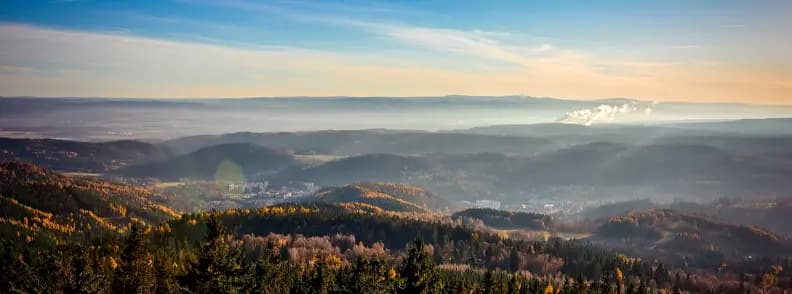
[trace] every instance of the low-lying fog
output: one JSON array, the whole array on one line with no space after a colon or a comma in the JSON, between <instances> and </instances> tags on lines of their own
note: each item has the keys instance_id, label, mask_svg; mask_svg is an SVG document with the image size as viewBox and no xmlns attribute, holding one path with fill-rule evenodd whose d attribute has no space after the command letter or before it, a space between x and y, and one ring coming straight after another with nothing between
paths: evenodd
<instances>
[{"instance_id":1,"label":"low-lying fog","mask_svg":"<svg viewBox=\"0 0 792 294\"><path fill-rule=\"evenodd\" d=\"M496 97L449 96L420 98L287 98L180 100L7 98L0 99L0 136L65 138L81 140L106 140L139 138L162 139L201 134L213 134L250 131L256 132L299 131L337 129L351 130L379 128L425 130L452 130L491 125L544 123L559 122L586 125L613 123L651 123L681 120L709 120L792 116L792 107L714 104L662 103L622 99L580 101L516 96Z\"/></svg>"}]
</instances>

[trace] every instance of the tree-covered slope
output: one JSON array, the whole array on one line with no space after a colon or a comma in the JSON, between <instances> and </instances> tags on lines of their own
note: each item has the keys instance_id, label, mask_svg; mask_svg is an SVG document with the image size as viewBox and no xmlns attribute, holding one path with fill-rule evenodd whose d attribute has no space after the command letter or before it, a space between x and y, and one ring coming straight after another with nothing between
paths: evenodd
<instances>
[{"instance_id":1,"label":"tree-covered slope","mask_svg":"<svg viewBox=\"0 0 792 294\"><path fill-rule=\"evenodd\" d=\"M453 214L453 218L471 218L480 220L486 225L494 228L503 229L519 229L546 230L552 228L552 217L543 214L507 211L491 209L475 208L471 208Z\"/></svg>"},{"instance_id":2,"label":"tree-covered slope","mask_svg":"<svg viewBox=\"0 0 792 294\"><path fill-rule=\"evenodd\" d=\"M166 160L147 164L132 166L119 171L121 175L139 177L155 177L163 179L177 179L181 178L202 179L220 179L241 180L247 177L256 175L276 172L298 164L294 156L284 151L271 149L256 145L245 143L234 143L213 146L204 148L191 153Z\"/></svg>"},{"instance_id":3,"label":"tree-covered slope","mask_svg":"<svg viewBox=\"0 0 792 294\"><path fill-rule=\"evenodd\" d=\"M454 204L419 187L393 183L379 182L361 182L339 187L335 187L323 189L317 192L312 199L316 201L333 204L353 204L360 203L368 205L384 211L393 211L397 212L404 211L424 212L439 211L445 211L455 208Z\"/></svg>"},{"instance_id":4,"label":"tree-covered slope","mask_svg":"<svg viewBox=\"0 0 792 294\"><path fill-rule=\"evenodd\" d=\"M171 156L169 151L166 147L137 141L85 142L49 139L24 139L0 138L0 159L29 161L42 166L58 170L69 171L96 172L107 172L131 165L165 159Z\"/></svg>"},{"instance_id":5,"label":"tree-covered slope","mask_svg":"<svg viewBox=\"0 0 792 294\"><path fill-rule=\"evenodd\" d=\"M612 218L601 225L597 232L596 238L601 238L613 244L620 244L637 248L648 248L651 252L681 256L694 256L698 258L708 257L713 265L726 260L742 260L751 256L786 256L792 254L792 242L788 241L777 235L757 227L731 224L717 221L704 217L681 213L665 209L633 212L626 215Z\"/></svg>"},{"instance_id":6,"label":"tree-covered slope","mask_svg":"<svg viewBox=\"0 0 792 294\"><path fill-rule=\"evenodd\" d=\"M162 200L146 189L114 183L98 179L65 176L33 164L14 161L1 161L0 166L0 200L3 204L0 208L0 213L4 236L12 236L29 241L40 237L54 240L60 237L88 237L101 235L108 232L116 232L133 222L142 222L156 225L177 215L174 211L160 204Z\"/></svg>"}]
</instances>

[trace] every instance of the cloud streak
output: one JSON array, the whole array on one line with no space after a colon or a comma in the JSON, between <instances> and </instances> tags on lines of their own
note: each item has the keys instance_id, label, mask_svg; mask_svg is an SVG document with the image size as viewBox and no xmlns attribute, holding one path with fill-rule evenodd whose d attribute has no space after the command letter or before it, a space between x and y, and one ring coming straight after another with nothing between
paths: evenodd
<instances>
[{"instance_id":1,"label":"cloud streak","mask_svg":"<svg viewBox=\"0 0 792 294\"><path fill-rule=\"evenodd\" d=\"M378 21L361 20L344 17L339 17L334 14L320 12L326 6L311 2L302 3L303 5L310 4L317 11L310 13L293 9L283 3L276 5L237 0L220 2L215 4L241 9L284 16L300 21L321 23L355 28L371 34L392 39L414 47L446 53L458 54L470 57L476 57L523 66L530 65L529 57L518 53L519 49L528 48L527 52L540 53L547 53L557 49L549 43L516 45L503 43L502 39L511 37L512 33L481 30L463 30L415 26ZM354 8L347 6L341 6L346 11ZM397 9L391 8L383 11L393 12Z\"/></svg>"}]
</instances>

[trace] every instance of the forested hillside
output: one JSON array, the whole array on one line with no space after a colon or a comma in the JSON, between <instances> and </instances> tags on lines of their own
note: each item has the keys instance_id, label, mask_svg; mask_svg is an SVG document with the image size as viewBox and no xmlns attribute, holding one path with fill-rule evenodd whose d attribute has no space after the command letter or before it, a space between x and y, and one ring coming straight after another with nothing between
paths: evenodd
<instances>
[{"instance_id":1,"label":"forested hillside","mask_svg":"<svg viewBox=\"0 0 792 294\"><path fill-rule=\"evenodd\" d=\"M276 172L298 164L293 155L285 151L266 148L261 146L244 143L234 143L207 147L188 154L162 161L139 165L131 166L117 172L121 175L135 177L153 177L172 180L181 178L198 179L209 179L242 181L249 177Z\"/></svg>"},{"instance_id":2,"label":"forested hillside","mask_svg":"<svg viewBox=\"0 0 792 294\"><path fill-rule=\"evenodd\" d=\"M138 292L177 293L183 291L203 293L529 293L653 293L677 291L731 293L777 291L790 285L789 275L782 269L791 265L791 259L757 260L750 264L734 264L719 274L668 266L657 262L635 258L582 241L565 241L557 238L546 241L526 241L504 238L490 232L475 230L448 219L428 220L406 214L402 216L373 213L329 205L281 205L257 209L242 209L185 215L178 219L149 228L135 226L121 238L107 238L86 243L71 243L56 249L30 246L17 246L5 239L2 244L2 288L25 292L125 292L132 288Z\"/></svg>"},{"instance_id":3,"label":"forested hillside","mask_svg":"<svg viewBox=\"0 0 792 294\"><path fill-rule=\"evenodd\" d=\"M0 160L24 160L57 170L72 171L95 172L100 173L119 169L131 165L165 159L172 155L166 147L137 141L114 141L97 143L49 139L22 139L0 138Z\"/></svg>"},{"instance_id":4,"label":"forested hillside","mask_svg":"<svg viewBox=\"0 0 792 294\"><path fill-rule=\"evenodd\" d=\"M558 146L552 140L532 137L513 137L440 132L384 130L352 130L346 131L285 132L271 133L236 133L220 135L205 135L180 138L164 142L167 147L180 152L190 152L201 148L220 144L237 143L249 143L279 149L289 149L306 154L318 154L351 155L377 153L408 154L426 154L433 153L462 154L486 152L498 152L512 154L531 154L549 150Z\"/></svg>"},{"instance_id":5,"label":"forested hillside","mask_svg":"<svg viewBox=\"0 0 792 294\"><path fill-rule=\"evenodd\" d=\"M518 229L541 230L547 230L552 228L553 222L552 218L546 215L531 213L506 211L491 209L481 209L473 208L457 212L452 215L453 218L471 218L481 220L485 225L500 229Z\"/></svg>"},{"instance_id":6,"label":"forested hillside","mask_svg":"<svg viewBox=\"0 0 792 294\"><path fill-rule=\"evenodd\" d=\"M328 188L318 191L309 201L317 201L325 203L347 205L355 205L363 207L369 207L377 211L408 211L421 212L448 211L454 209L457 205L425 190L421 188L407 185L393 183L379 182L361 182L339 187Z\"/></svg>"},{"instance_id":7,"label":"forested hillside","mask_svg":"<svg viewBox=\"0 0 792 294\"><path fill-rule=\"evenodd\" d=\"M81 240L124 231L127 226L133 223L157 224L173 217L177 214L171 209L160 204L164 200L142 188L118 184L92 178L71 177L62 175L29 163L10 161L1 161L0 166L0 206L0 223L2 238L19 242L42 242L52 244L61 243L75 238Z\"/></svg>"},{"instance_id":8,"label":"forested hillside","mask_svg":"<svg viewBox=\"0 0 792 294\"><path fill-rule=\"evenodd\" d=\"M792 256L792 242L758 227L737 225L715 221L705 217L690 215L669 210L650 210L648 211L633 212L623 216L611 218L598 229L597 236L606 239L609 244L625 248L631 248L634 253L643 251L660 256L676 256L690 259L685 262L716 267L724 263L733 263L760 256Z\"/></svg>"},{"instance_id":9,"label":"forested hillside","mask_svg":"<svg viewBox=\"0 0 792 294\"><path fill-rule=\"evenodd\" d=\"M782 269L792 266L784 241L757 229L722 224L666 211L632 214L608 221L597 231L597 237L630 240L631 244L655 244L656 249L625 248L624 253L584 241L568 240L527 241L506 237L486 227L474 227L460 218L474 218L496 228L545 229L552 225L550 219L540 215L473 209L448 217L428 213L429 207L443 202L419 188L389 183L360 183L321 192L339 205L320 204L302 205L287 204L260 208L189 214L174 218L171 211L156 204L148 191L98 180L62 176L28 163L2 162L2 270L6 273L0 280L2 288L25 292L118 292L128 288L146 292L176 293L187 290L194 292L291 293L337 292L394 293L454 293L471 291L485 293L534 293L552 288L570 293L594 293L615 291L631 293L661 290L710 291L721 293L738 293L786 287L792 282ZM418 209L382 209L382 202L366 203L371 196ZM673 260L686 253L696 257L683 265ZM733 258L735 254L755 254L751 260ZM777 255L770 260L762 256L769 252ZM379 209L361 209L363 204ZM720 268L721 274L714 274L713 267Z\"/></svg>"},{"instance_id":10,"label":"forested hillside","mask_svg":"<svg viewBox=\"0 0 792 294\"><path fill-rule=\"evenodd\" d=\"M661 200L671 200L680 196L697 200L710 200L722 197L735 197L758 198L764 195L780 194L792 187L786 176L792 172L792 164L777 155L743 155L704 145L671 144L639 145L600 142L560 149L531 156L514 156L492 153L457 155L434 154L417 156L386 154L371 154L347 157L307 168L287 170L272 177L277 183L292 180L314 182L320 185L334 186L361 181L391 181L423 187L453 200L493 199L511 203L540 196L562 199L592 200L612 198L620 199L642 195Z\"/></svg>"}]
</instances>

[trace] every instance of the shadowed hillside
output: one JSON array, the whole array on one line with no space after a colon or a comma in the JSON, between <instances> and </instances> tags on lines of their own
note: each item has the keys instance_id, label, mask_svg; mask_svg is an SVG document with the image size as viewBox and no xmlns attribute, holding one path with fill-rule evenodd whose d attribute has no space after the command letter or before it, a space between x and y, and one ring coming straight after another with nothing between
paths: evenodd
<instances>
[{"instance_id":1,"label":"shadowed hillside","mask_svg":"<svg viewBox=\"0 0 792 294\"><path fill-rule=\"evenodd\" d=\"M639 212L633 212L623 216L611 218L599 227L595 240L603 240L607 243L636 250L648 249L655 254L681 256L691 256L698 259L699 264L716 266L727 260L738 261L755 256L787 255L792 253L792 243L776 235L758 227L729 224L716 221L703 217L690 215L669 210L651 210Z\"/></svg>"},{"instance_id":2,"label":"shadowed hillside","mask_svg":"<svg viewBox=\"0 0 792 294\"><path fill-rule=\"evenodd\" d=\"M319 154L352 155L371 153L415 154L437 153L456 154L461 154L485 152L496 152L512 154L530 154L550 150L558 146L551 140L542 138L524 137L512 137L474 134L415 131L373 130L361 130L359 131L325 131L303 132L261 133L239 133L185 137L165 142L167 146L180 152L189 152L198 148L219 144L236 143L249 143L279 149L291 149L300 153Z\"/></svg>"},{"instance_id":3,"label":"shadowed hillside","mask_svg":"<svg viewBox=\"0 0 792 294\"><path fill-rule=\"evenodd\" d=\"M140 177L157 177L163 179L177 179L181 178L202 179L223 179L228 176L232 180L240 180L251 176L276 172L286 168L299 165L294 156L284 151L275 150L247 143L234 143L207 147L194 152L167 160L148 164L133 166L119 171L121 175Z\"/></svg>"},{"instance_id":4,"label":"shadowed hillside","mask_svg":"<svg viewBox=\"0 0 792 294\"><path fill-rule=\"evenodd\" d=\"M136 141L116 141L96 143L48 139L22 139L0 138L0 159L17 159L32 162L52 169L68 171L103 172L115 170L131 165L165 159L170 156L169 150L162 146Z\"/></svg>"},{"instance_id":5,"label":"shadowed hillside","mask_svg":"<svg viewBox=\"0 0 792 294\"><path fill-rule=\"evenodd\" d=\"M633 198L635 194L660 200L671 200L678 197L692 197L696 199L714 199L719 197L740 196L757 198L763 195L781 193L792 187L787 178L792 171L792 165L775 157L740 155L709 146L680 144L634 145L602 142L576 146L531 156L512 156L488 153L461 155L430 154L419 156L376 154L349 157L302 169L290 170L272 177L278 181L296 180L314 182L320 185L339 185L362 181L390 181L420 186L445 196L452 200L493 199L508 202L522 201L535 195L563 198L594 197L601 199L610 195Z\"/></svg>"}]
</instances>

